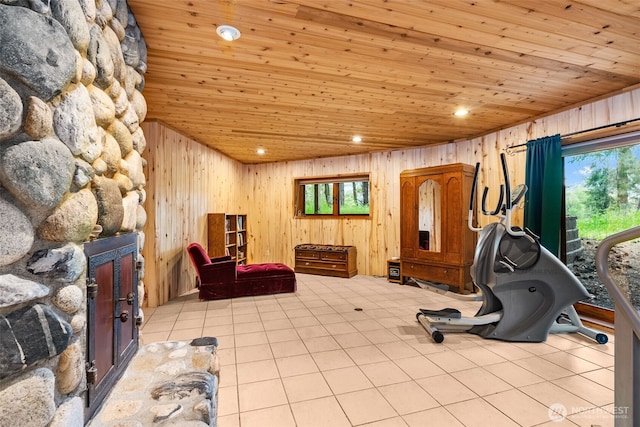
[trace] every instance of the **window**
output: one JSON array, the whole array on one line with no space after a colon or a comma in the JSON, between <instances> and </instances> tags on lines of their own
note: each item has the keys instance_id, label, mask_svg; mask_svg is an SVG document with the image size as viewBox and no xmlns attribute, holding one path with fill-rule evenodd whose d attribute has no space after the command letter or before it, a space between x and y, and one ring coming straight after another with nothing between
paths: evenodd
<instances>
[{"instance_id":1,"label":"window","mask_svg":"<svg viewBox=\"0 0 640 427\"><path fill-rule=\"evenodd\" d=\"M614 304L605 287L600 281L595 269L594 253L601 240L614 233L640 224L640 131L563 147L566 229L565 258L569 266L594 298L576 308L585 315L612 323ZM623 289L632 305L640 310L640 276L637 272L640 268L636 254L640 253L640 241L635 240L614 247L609 258L609 267L616 281Z\"/></svg>"},{"instance_id":2,"label":"window","mask_svg":"<svg viewBox=\"0 0 640 427\"><path fill-rule=\"evenodd\" d=\"M344 176L313 178L303 178L295 180L295 215L299 217L340 216L370 216L369 175L352 175Z\"/></svg>"}]
</instances>

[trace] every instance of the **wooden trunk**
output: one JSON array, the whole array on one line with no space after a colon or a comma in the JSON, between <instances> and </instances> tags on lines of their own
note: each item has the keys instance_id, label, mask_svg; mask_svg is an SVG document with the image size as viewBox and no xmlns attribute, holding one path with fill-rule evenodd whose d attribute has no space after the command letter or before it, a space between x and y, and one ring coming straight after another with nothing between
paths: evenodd
<instances>
[{"instance_id":1,"label":"wooden trunk","mask_svg":"<svg viewBox=\"0 0 640 427\"><path fill-rule=\"evenodd\" d=\"M307 245L301 245L295 248L295 271L298 273L304 273L331 276L349 278L357 275L357 269L356 248L352 246L344 247L338 247L327 245L319 245L314 248L308 248ZM345 249L338 251L333 249L335 248Z\"/></svg>"}]
</instances>

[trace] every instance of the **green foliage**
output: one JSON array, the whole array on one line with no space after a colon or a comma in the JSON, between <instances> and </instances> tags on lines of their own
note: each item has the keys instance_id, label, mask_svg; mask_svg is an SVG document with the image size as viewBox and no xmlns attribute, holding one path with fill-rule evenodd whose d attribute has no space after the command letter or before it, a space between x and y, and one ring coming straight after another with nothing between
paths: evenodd
<instances>
[{"instance_id":1,"label":"green foliage","mask_svg":"<svg viewBox=\"0 0 640 427\"><path fill-rule=\"evenodd\" d=\"M623 230L640 225L640 211L634 210L609 209L600 215L584 216L578 216L577 221L580 237L584 238L601 240L610 235Z\"/></svg>"},{"instance_id":2,"label":"green foliage","mask_svg":"<svg viewBox=\"0 0 640 427\"><path fill-rule=\"evenodd\" d=\"M332 186L324 184L310 184L305 186L305 214L333 214L333 203ZM315 208L316 192L318 192L317 197L318 207L317 211Z\"/></svg>"},{"instance_id":3,"label":"green foliage","mask_svg":"<svg viewBox=\"0 0 640 427\"><path fill-rule=\"evenodd\" d=\"M566 216L575 216L578 218L583 218L591 215L591 209L588 200L589 194L583 185L573 186L569 191L565 191L566 205Z\"/></svg>"},{"instance_id":4,"label":"green foliage","mask_svg":"<svg viewBox=\"0 0 640 427\"><path fill-rule=\"evenodd\" d=\"M585 179L585 185L588 189L587 197L587 201L594 213L601 214L610 206L613 199L610 195L609 176L610 174L608 169L604 168L597 168L592 170L591 174Z\"/></svg>"},{"instance_id":5,"label":"green foliage","mask_svg":"<svg viewBox=\"0 0 640 427\"><path fill-rule=\"evenodd\" d=\"M333 208L330 204L329 206L324 199L321 199L320 202L319 208L317 212L314 212L314 210L313 201L309 202L307 200L305 210L305 214L332 214L333 212Z\"/></svg>"},{"instance_id":6,"label":"green foliage","mask_svg":"<svg viewBox=\"0 0 640 427\"><path fill-rule=\"evenodd\" d=\"M631 148L632 147L625 147L617 148L617 168L615 169L616 177L617 203L619 208L623 208L628 204L629 194L637 183L639 179L638 170L639 162L637 158L635 157Z\"/></svg>"},{"instance_id":7,"label":"green foliage","mask_svg":"<svg viewBox=\"0 0 640 427\"><path fill-rule=\"evenodd\" d=\"M351 182L328 184L304 184L305 210L305 214L310 215L329 215L333 214L334 192L337 191L337 197L339 204L339 214L342 215L356 214L360 215L365 214L369 214L369 185L368 181L359 181L355 182Z\"/></svg>"},{"instance_id":8,"label":"green foliage","mask_svg":"<svg viewBox=\"0 0 640 427\"><path fill-rule=\"evenodd\" d=\"M567 159L571 163L589 163L588 174L582 184L569 187L565 193L567 215L576 216L581 237L600 240L612 234L635 226L640 225L640 212L638 208L638 202L640 183L640 161L638 155L638 145L622 147L584 154Z\"/></svg>"},{"instance_id":9,"label":"green foliage","mask_svg":"<svg viewBox=\"0 0 640 427\"><path fill-rule=\"evenodd\" d=\"M340 214L369 214L369 205L343 205L340 210Z\"/></svg>"}]
</instances>

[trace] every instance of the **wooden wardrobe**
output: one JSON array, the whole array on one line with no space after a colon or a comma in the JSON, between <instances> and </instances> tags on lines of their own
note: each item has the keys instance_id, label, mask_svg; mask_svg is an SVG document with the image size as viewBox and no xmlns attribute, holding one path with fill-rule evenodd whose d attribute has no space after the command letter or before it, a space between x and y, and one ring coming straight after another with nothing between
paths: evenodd
<instances>
[{"instance_id":1,"label":"wooden wardrobe","mask_svg":"<svg viewBox=\"0 0 640 427\"><path fill-rule=\"evenodd\" d=\"M468 228L468 211L474 172L474 166L458 163L447 165L402 171L400 177L401 270L403 276L449 285L451 291L463 293L472 292L473 288L470 272L477 238L475 233Z\"/></svg>"}]
</instances>

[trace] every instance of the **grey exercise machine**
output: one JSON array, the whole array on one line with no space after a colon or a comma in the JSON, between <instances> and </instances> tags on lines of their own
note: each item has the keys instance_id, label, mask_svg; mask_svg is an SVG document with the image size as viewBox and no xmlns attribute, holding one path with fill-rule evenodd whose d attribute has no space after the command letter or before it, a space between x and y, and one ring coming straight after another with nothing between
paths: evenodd
<instances>
[{"instance_id":1,"label":"grey exercise machine","mask_svg":"<svg viewBox=\"0 0 640 427\"><path fill-rule=\"evenodd\" d=\"M529 231L512 225L512 209L521 202L527 190L526 186L520 185L511 191L505 154L501 154L502 171L505 183L500 186L500 196L495 210L489 211L486 207L488 188L484 189L482 200L482 214L497 216L500 220L480 228L472 227L476 195L476 190L480 164L476 163L469 210L468 226L473 230L480 232L470 272L474 283L481 291L482 305L474 317L463 317L458 309L450 308L435 310L420 309L415 317L438 344L444 341L443 332L455 331L472 333L487 338L507 341L530 342L544 342L549 333L580 333L602 344L608 341L607 335L583 325L573 306L576 302L590 298L589 294L582 284L562 262L539 243L538 238Z\"/></svg>"}]
</instances>

